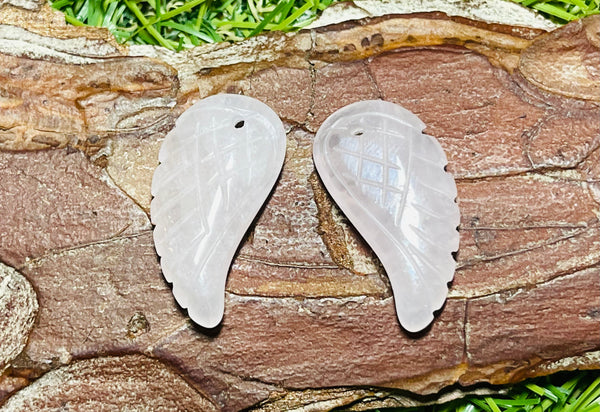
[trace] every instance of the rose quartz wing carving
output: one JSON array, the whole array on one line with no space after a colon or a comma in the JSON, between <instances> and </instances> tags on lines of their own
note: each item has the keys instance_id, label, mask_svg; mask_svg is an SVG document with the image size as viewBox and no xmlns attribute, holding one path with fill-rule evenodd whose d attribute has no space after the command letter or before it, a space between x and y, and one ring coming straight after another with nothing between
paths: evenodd
<instances>
[{"instance_id":1,"label":"rose quartz wing carving","mask_svg":"<svg viewBox=\"0 0 600 412\"><path fill-rule=\"evenodd\" d=\"M161 266L165 278L173 284L173 294L180 305L188 310L189 317L203 327L212 328L219 324L223 316L226 277L235 252L244 234L269 194L281 170L285 154L285 132L277 115L263 103L245 96L224 94L210 97L195 104L180 116L175 127L166 137L159 152L160 164L153 175L152 188L151 216L154 226L154 238L156 250L161 259Z\"/></svg>"},{"instance_id":2,"label":"rose quartz wing carving","mask_svg":"<svg viewBox=\"0 0 600 412\"><path fill-rule=\"evenodd\" d=\"M457 230L460 218L458 206L455 202L457 191L453 177L444 170L447 160L442 148L434 138L421 132L426 127L414 114L395 104L382 101L363 101L342 108L327 119L317 133L314 144L314 162L321 178L332 197L378 256L388 274L394 294L397 316L402 326L411 333L423 330L433 319L433 313L444 304L447 294L447 283L452 280L455 268L452 252L458 250L459 236Z\"/></svg>"}]
</instances>

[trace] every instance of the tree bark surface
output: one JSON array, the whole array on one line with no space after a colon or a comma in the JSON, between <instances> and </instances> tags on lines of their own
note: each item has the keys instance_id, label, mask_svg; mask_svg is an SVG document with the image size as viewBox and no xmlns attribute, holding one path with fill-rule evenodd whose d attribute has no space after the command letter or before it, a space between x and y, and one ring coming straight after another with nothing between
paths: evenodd
<instances>
[{"instance_id":1,"label":"tree bark surface","mask_svg":"<svg viewBox=\"0 0 600 412\"><path fill-rule=\"evenodd\" d=\"M177 54L149 47L122 48L101 29L69 27L49 8L8 2L0 8L0 325L9 325L0 332L0 410L37 410L57 408L92 409L132 407L151 410L262 410L355 408L407 405L454 384L508 383L561 370L600 368L600 42L600 16L574 22L553 32L452 18L438 13L388 16L295 33L259 36L237 44L208 45ZM398 103L417 114L448 154L448 170L456 177L461 218L457 269L447 302L428 329L416 335L405 332L397 322L389 281L373 253L343 216L322 185L312 163L312 140L322 121L340 107L364 99L382 99ZM258 98L273 108L286 124L288 153L278 183L236 254L227 280L224 322L215 330L204 330L193 324L174 300L162 275L149 221L150 183L160 145L179 114L199 99L218 92L241 93Z\"/></svg>"}]
</instances>

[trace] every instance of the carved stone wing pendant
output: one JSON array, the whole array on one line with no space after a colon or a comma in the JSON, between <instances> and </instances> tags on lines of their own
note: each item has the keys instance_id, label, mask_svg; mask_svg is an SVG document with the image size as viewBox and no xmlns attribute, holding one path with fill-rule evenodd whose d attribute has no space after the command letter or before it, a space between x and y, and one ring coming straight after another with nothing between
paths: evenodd
<instances>
[{"instance_id":1,"label":"carved stone wing pendant","mask_svg":"<svg viewBox=\"0 0 600 412\"><path fill-rule=\"evenodd\" d=\"M319 129L314 142L314 161L320 177L331 195L350 221L372 248L384 266L393 288L397 316L402 326L410 332L417 332L427 327L433 320L433 312L441 308L446 299L448 286L454 275L455 265L452 253L458 250L459 236L457 229L460 219L459 208L455 201L457 191L454 179L444 168L447 163L445 153L435 138L422 133L425 126L413 113L395 104L382 101L362 101L342 108L328 118Z\"/></svg>"},{"instance_id":2,"label":"carved stone wing pendant","mask_svg":"<svg viewBox=\"0 0 600 412\"><path fill-rule=\"evenodd\" d=\"M165 278L173 284L173 293L178 303L188 310L189 317L203 327L210 328L217 326L223 318L226 277L235 252L246 231L268 196L281 170L285 155L286 138L282 123L276 114L265 104L247 96L222 94L209 97L196 103L179 117L175 127L166 137L159 152L160 163L153 176L152 187L151 218L154 225L154 238L156 250L161 259L161 266Z\"/></svg>"}]
</instances>

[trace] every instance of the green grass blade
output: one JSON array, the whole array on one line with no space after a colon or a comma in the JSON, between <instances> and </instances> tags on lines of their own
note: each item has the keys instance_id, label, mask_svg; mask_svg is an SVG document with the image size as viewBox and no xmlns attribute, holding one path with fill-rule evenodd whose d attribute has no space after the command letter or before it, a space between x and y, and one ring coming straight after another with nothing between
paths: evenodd
<instances>
[{"instance_id":1,"label":"green grass blade","mask_svg":"<svg viewBox=\"0 0 600 412\"><path fill-rule=\"evenodd\" d=\"M569 13L563 9L553 5L549 3L536 3L531 7L537 10L542 11L563 20L570 21L575 20L577 17Z\"/></svg>"},{"instance_id":2,"label":"green grass blade","mask_svg":"<svg viewBox=\"0 0 600 412\"><path fill-rule=\"evenodd\" d=\"M256 6L253 0L246 0L250 10L252 17L253 15L254 20L259 21L260 19L259 14L256 8Z\"/></svg>"},{"instance_id":3,"label":"green grass blade","mask_svg":"<svg viewBox=\"0 0 600 412\"><path fill-rule=\"evenodd\" d=\"M282 23L286 17L287 16L289 15L290 11L293 7L295 2L294 1L290 1L288 2L287 2L285 7L281 10L281 18L278 24L282 24Z\"/></svg>"},{"instance_id":4,"label":"green grass blade","mask_svg":"<svg viewBox=\"0 0 600 412\"><path fill-rule=\"evenodd\" d=\"M116 2L112 2L108 7L102 21L101 25L104 27L109 27L113 26L112 21L115 13L119 4Z\"/></svg>"},{"instance_id":5,"label":"green grass blade","mask_svg":"<svg viewBox=\"0 0 600 412\"><path fill-rule=\"evenodd\" d=\"M536 405L540 402L536 399L494 399L497 405L502 406L506 406L510 407L515 406Z\"/></svg>"},{"instance_id":6,"label":"green grass blade","mask_svg":"<svg viewBox=\"0 0 600 412\"><path fill-rule=\"evenodd\" d=\"M469 403L469 404L465 406L462 412L476 412L477 410L476 406L471 403Z\"/></svg>"},{"instance_id":7,"label":"green grass blade","mask_svg":"<svg viewBox=\"0 0 600 412\"><path fill-rule=\"evenodd\" d=\"M126 5L122 4L123 5L120 5L115 13L114 14L111 23L116 27L123 14L127 8ZM117 31L118 30L113 30L113 33Z\"/></svg>"},{"instance_id":8,"label":"green grass blade","mask_svg":"<svg viewBox=\"0 0 600 412\"><path fill-rule=\"evenodd\" d=\"M571 2L584 12L589 11L590 8L584 1L580 0L568 0Z\"/></svg>"},{"instance_id":9,"label":"green grass blade","mask_svg":"<svg viewBox=\"0 0 600 412\"><path fill-rule=\"evenodd\" d=\"M484 399L490 408L492 412L501 412L498 406L491 397L485 397Z\"/></svg>"},{"instance_id":10,"label":"green grass blade","mask_svg":"<svg viewBox=\"0 0 600 412\"><path fill-rule=\"evenodd\" d=\"M89 0L88 3L87 14L87 18L86 22L90 25L97 25L96 17L98 14L98 1L96 0Z\"/></svg>"},{"instance_id":11,"label":"green grass blade","mask_svg":"<svg viewBox=\"0 0 600 412\"><path fill-rule=\"evenodd\" d=\"M546 388L543 388L535 384L527 384L526 387L533 392L541 396L543 396L548 398L552 401L557 403L559 399L556 395Z\"/></svg>"},{"instance_id":12,"label":"green grass blade","mask_svg":"<svg viewBox=\"0 0 600 412\"><path fill-rule=\"evenodd\" d=\"M541 398L539 404L531 410L533 411L531 412L542 412L546 411L550 408L556 404L551 400L546 398Z\"/></svg>"},{"instance_id":13,"label":"green grass blade","mask_svg":"<svg viewBox=\"0 0 600 412\"><path fill-rule=\"evenodd\" d=\"M70 0L59 0L52 3L51 2L51 7L55 9L59 10L66 7L66 6L71 4L73 2Z\"/></svg>"},{"instance_id":14,"label":"green grass blade","mask_svg":"<svg viewBox=\"0 0 600 412\"><path fill-rule=\"evenodd\" d=\"M198 13L196 17L195 28L198 30L201 26L205 18L207 12L208 6L211 4L211 0L208 0L201 4L199 8Z\"/></svg>"},{"instance_id":15,"label":"green grass blade","mask_svg":"<svg viewBox=\"0 0 600 412\"><path fill-rule=\"evenodd\" d=\"M80 7L75 16L79 21L84 22L87 20L89 5L89 0L85 0L87 1L80 2ZM75 7L74 10L77 10L77 7Z\"/></svg>"},{"instance_id":16,"label":"green grass blade","mask_svg":"<svg viewBox=\"0 0 600 412\"><path fill-rule=\"evenodd\" d=\"M309 9L310 9L312 5L312 1L307 1L304 5L297 10L295 11L282 22L274 29L279 30L284 30L290 26L292 22L296 20L297 19Z\"/></svg>"},{"instance_id":17,"label":"green grass blade","mask_svg":"<svg viewBox=\"0 0 600 412\"><path fill-rule=\"evenodd\" d=\"M151 25L138 7L137 4L128 0L123 0L127 6L136 16L145 28L150 35L161 45L169 49L173 50L175 49L172 44L166 41L156 29L155 27Z\"/></svg>"},{"instance_id":18,"label":"green grass blade","mask_svg":"<svg viewBox=\"0 0 600 412\"><path fill-rule=\"evenodd\" d=\"M476 398L469 400L475 405L487 412L493 412L488 404L483 400Z\"/></svg>"},{"instance_id":19,"label":"green grass blade","mask_svg":"<svg viewBox=\"0 0 600 412\"><path fill-rule=\"evenodd\" d=\"M165 13L161 16L161 21L166 21L180 14L188 11L194 7L195 7L207 0L193 0L187 3L186 3L182 6L169 12Z\"/></svg>"},{"instance_id":20,"label":"green grass blade","mask_svg":"<svg viewBox=\"0 0 600 412\"><path fill-rule=\"evenodd\" d=\"M270 23L273 19L278 14L286 7L288 2L292 2L295 0L288 0L280 3L277 6L274 10L264 17L257 27L252 30L247 37L251 37L261 32L266 25Z\"/></svg>"},{"instance_id":21,"label":"green grass blade","mask_svg":"<svg viewBox=\"0 0 600 412\"><path fill-rule=\"evenodd\" d=\"M137 35L142 41L143 39L143 43L153 45L158 45L157 40L148 34L148 33L144 28L137 33Z\"/></svg>"},{"instance_id":22,"label":"green grass blade","mask_svg":"<svg viewBox=\"0 0 600 412\"><path fill-rule=\"evenodd\" d=\"M533 4L539 1L540 0L523 0L525 1L520 1L521 4L526 7L530 7Z\"/></svg>"},{"instance_id":23,"label":"green grass blade","mask_svg":"<svg viewBox=\"0 0 600 412\"><path fill-rule=\"evenodd\" d=\"M545 387L550 391L555 395L556 395L559 400L559 403L563 404L566 400L570 392L567 390L561 387L557 387L551 384L549 384Z\"/></svg>"},{"instance_id":24,"label":"green grass blade","mask_svg":"<svg viewBox=\"0 0 600 412\"><path fill-rule=\"evenodd\" d=\"M256 29L260 23L250 22L243 22L245 21L237 22L232 22L223 21L219 22L216 22L215 25L217 27L231 28L248 29ZM276 26L273 24L268 24L264 26L265 31L266 30L274 29Z\"/></svg>"},{"instance_id":25,"label":"green grass blade","mask_svg":"<svg viewBox=\"0 0 600 412\"><path fill-rule=\"evenodd\" d=\"M65 21L75 26L84 26L84 24L75 17L65 14Z\"/></svg>"},{"instance_id":26,"label":"green grass blade","mask_svg":"<svg viewBox=\"0 0 600 412\"><path fill-rule=\"evenodd\" d=\"M175 23L171 21L163 22L160 25L172 28L177 30L194 36L202 40L207 43L211 43L214 41L212 37L202 32L197 30L192 27L181 24Z\"/></svg>"},{"instance_id":27,"label":"green grass blade","mask_svg":"<svg viewBox=\"0 0 600 412\"><path fill-rule=\"evenodd\" d=\"M593 402L598 400L600 397L600 377L597 377L592 383L586 390L582 392L580 396L569 407L565 409L565 412L577 412L579 408L586 407Z\"/></svg>"},{"instance_id":28,"label":"green grass blade","mask_svg":"<svg viewBox=\"0 0 600 412\"><path fill-rule=\"evenodd\" d=\"M596 403L591 405L590 405L587 407L579 410L578 412L600 412L600 403Z\"/></svg>"}]
</instances>

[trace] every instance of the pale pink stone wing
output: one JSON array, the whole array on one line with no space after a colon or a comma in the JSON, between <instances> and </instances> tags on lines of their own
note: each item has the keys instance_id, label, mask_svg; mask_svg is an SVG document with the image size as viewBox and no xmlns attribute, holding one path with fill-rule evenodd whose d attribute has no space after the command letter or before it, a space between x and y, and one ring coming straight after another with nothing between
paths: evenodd
<instances>
[{"instance_id":1,"label":"pale pink stone wing","mask_svg":"<svg viewBox=\"0 0 600 412\"><path fill-rule=\"evenodd\" d=\"M164 140L159 155L160 164L154 174L152 184L151 218L154 225L154 239L157 252L161 258L161 265L165 278L173 284L173 294L180 305L187 310L192 320L204 327L210 328L219 325L224 312L225 283L231 262L243 236L268 196L281 170L285 154L285 134L281 121L271 109L257 100L245 96L224 94L210 97L195 104L180 116L175 127Z\"/></svg>"},{"instance_id":2,"label":"pale pink stone wing","mask_svg":"<svg viewBox=\"0 0 600 412\"><path fill-rule=\"evenodd\" d=\"M314 161L322 181L335 201L378 256L388 274L393 290L398 319L406 330L417 333L433 321L433 312L442 307L447 295L447 283L453 279L455 263L451 253L458 249L459 237L457 230L460 218L458 206L455 201L457 191L453 177L443 169L448 161L437 139L421 133L425 126L415 115L400 106L385 101L363 101L342 108L327 119L317 133L314 144Z\"/></svg>"}]
</instances>

